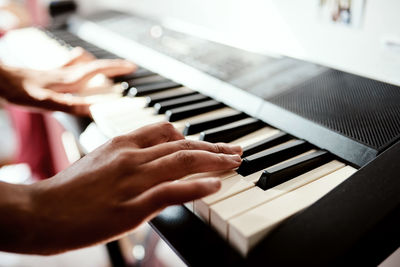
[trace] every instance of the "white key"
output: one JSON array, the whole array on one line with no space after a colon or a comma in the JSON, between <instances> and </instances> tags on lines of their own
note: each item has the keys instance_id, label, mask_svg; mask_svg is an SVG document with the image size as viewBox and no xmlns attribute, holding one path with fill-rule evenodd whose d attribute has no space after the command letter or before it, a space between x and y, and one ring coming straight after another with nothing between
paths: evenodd
<instances>
[{"instance_id":1,"label":"white key","mask_svg":"<svg viewBox=\"0 0 400 267\"><path fill-rule=\"evenodd\" d=\"M188 118L174 122L173 123L173 124L177 130L182 132L188 122L193 122L203 120L211 119L218 116L223 116L229 114L234 110L228 107L224 107L224 108L213 111L207 112L203 114L198 115Z\"/></svg>"},{"instance_id":2,"label":"white key","mask_svg":"<svg viewBox=\"0 0 400 267\"><path fill-rule=\"evenodd\" d=\"M265 127L263 128L258 130L254 132L231 142L229 143L240 145L242 148L252 144L254 144L262 140L264 140L280 132L279 130L271 128L272 127Z\"/></svg>"},{"instance_id":3,"label":"white key","mask_svg":"<svg viewBox=\"0 0 400 267\"><path fill-rule=\"evenodd\" d=\"M231 245L237 249L244 256L273 229L280 223L294 214L302 210L311 205L349 177L357 170L349 166L346 166L324 177L299 188L271 201L266 203L230 220L229 221L228 239Z\"/></svg>"},{"instance_id":4,"label":"white key","mask_svg":"<svg viewBox=\"0 0 400 267\"><path fill-rule=\"evenodd\" d=\"M194 209L195 213L199 215L204 221L209 222L210 214L210 205L214 204L227 198L240 193L250 188L255 187L255 184L258 180L262 174L263 170L257 172L247 176L243 177L242 175L235 173L235 175L226 177L226 175L222 181L221 189L217 192L204 198L200 199L194 201ZM316 150L311 150L297 156L287 160L279 163L272 166L271 167L277 166L286 162L297 158L312 153Z\"/></svg>"},{"instance_id":5,"label":"white key","mask_svg":"<svg viewBox=\"0 0 400 267\"><path fill-rule=\"evenodd\" d=\"M121 123L117 129L120 134L124 134L138 129L147 125L161 122L165 121L165 116L163 115L155 115L144 118L138 119L133 119L130 121L126 121L125 123Z\"/></svg>"},{"instance_id":6,"label":"white key","mask_svg":"<svg viewBox=\"0 0 400 267\"><path fill-rule=\"evenodd\" d=\"M139 111L144 109L145 103L145 98L141 97L133 98L125 97L116 100L105 103L101 103L90 106L90 111L94 120L100 129L106 136L110 138L115 136L119 134L118 129L120 123L117 122L113 119L120 117L126 117Z\"/></svg>"},{"instance_id":7,"label":"white key","mask_svg":"<svg viewBox=\"0 0 400 267\"><path fill-rule=\"evenodd\" d=\"M254 183L244 180L242 176L237 174L232 177L222 180L222 187L218 192L198 200L194 200L194 211L208 223L209 223L210 211L209 206L214 203L246 190L252 187L254 187Z\"/></svg>"},{"instance_id":8,"label":"white key","mask_svg":"<svg viewBox=\"0 0 400 267\"><path fill-rule=\"evenodd\" d=\"M272 200L298 188L313 181L329 174L345 166L346 165L338 161L334 160L317 168L268 190L265 191L258 187L254 187L210 206L210 222L214 229L215 229L225 238L227 238L228 230L228 220L262 204ZM257 179L260 177L261 173L259 173Z\"/></svg>"}]
</instances>

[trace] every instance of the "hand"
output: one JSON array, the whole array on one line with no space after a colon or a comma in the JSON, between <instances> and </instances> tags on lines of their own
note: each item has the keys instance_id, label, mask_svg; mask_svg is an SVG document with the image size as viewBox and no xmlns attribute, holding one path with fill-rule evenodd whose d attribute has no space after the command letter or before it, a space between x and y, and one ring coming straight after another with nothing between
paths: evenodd
<instances>
[{"instance_id":1,"label":"hand","mask_svg":"<svg viewBox=\"0 0 400 267\"><path fill-rule=\"evenodd\" d=\"M161 123L148 126L123 136L117 137L83 158L69 168L50 179L32 185L30 189L33 216L25 223L31 223L32 229L27 230L31 235L14 249L7 248L12 251L16 249L25 253L51 254L95 244L113 239L135 228L143 222L152 218L164 208L169 205L179 204L203 197L220 189L220 181L216 178L206 178L189 181L176 181L187 175L200 172L234 169L240 165L242 149L238 146L223 144L213 144L205 142L184 140L183 136L168 123ZM14 229L21 229L14 223Z\"/></svg>"},{"instance_id":2,"label":"hand","mask_svg":"<svg viewBox=\"0 0 400 267\"><path fill-rule=\"evenodd\" d=\"M110 77L127 74L132 72L136 69L135 65L124 60L96 60L88 53L81 48L73 49L73 57L68 63L61 67L53 70L45 71L18 68L12 67L0 66L0 95L12 103L41 109L62 111L78 115L89 116L89 103L85 102L84 98L69 94L84 90L87 83L91 78L100 73Z\"/></svg>"}]
</instances>

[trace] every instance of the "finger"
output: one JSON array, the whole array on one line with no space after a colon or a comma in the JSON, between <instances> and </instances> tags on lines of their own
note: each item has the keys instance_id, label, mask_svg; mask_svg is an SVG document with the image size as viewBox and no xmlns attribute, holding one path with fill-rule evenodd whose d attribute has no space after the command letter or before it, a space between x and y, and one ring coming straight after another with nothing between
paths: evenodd
<instances>
[{"instance_id":1,"label":"finger","mask_svg":"<svg viewBox=\"0 0 400 267\"><path fill-rule=\"evenodd\" d=\"M194 150L186 151L182 150L158 159L141 165L139 169L143 174L147 188L163 182L178 179L190 174L213 171L219 171L237 168L241 163L241 157L236 154L218 154L206 151Z\"/></svg>"},{"instance_id":2,"label":"finger","mask_svg":"<svg viewBox=\"0 0 400 267\"><path fill-rule=\"evenodd\" d=\"M70 51L71 56L70 60L66 63L65 62L64 67L66 67L74 65L80 63L92 61L96 59L93 55L84 49L80 47L75 47Z\"/></svg>"},{"instance_id":3,"label":"finger","mask_svg":"<svg viewBox=\"0 0 400 267\"><path fill-rule=\"evenodd\" d=\"M90 104L86 102L84 98L70 95L68 94L57 93L52 95L47 99L46 103L42 103L42 107L50 110L61 111L79 116L86 117L90 117L90 109L89 111Z\"/></svg>"},{"instance_id":4,"label":"finger","mask_svg":"<svg viewBox=\"0 0 400 267\"><path fill-rule=\"evenodd\" d=\"M143 212L142 217L144 218L155 215L155 213L168 206L180 204L207 196L208 195L217 192L221 186L220 180L215 178L204 178L200 180L172 182L164 183L151 188L132 201L127 204L134 209L135 213L139 210Z\"/></svg>"},{"instance_id":5,"label":"finger","mask_svg":"<svg viewBox=\"0 0 400 267\"><path fill-rule=\"evenodd\" d=\"M141 150L141 160L140 164L154 160L176 152L182 150L202 150L211 152L215 153L230 154L235 154L242 155L242 149L240 146L221 143L211 143L202 141L186 140L179 140L177 141L169 142L154 146Z\"/></svg>"},{"instance_id":6,"label":"finger","mask_svg":"<svg viewBox=\"0 0 400 267\"><path fill-rule=\"evenodd\" d=\"M89 104L85 102L83 98L74 96L67 94L56 93L50 90L39 88L38 87L36 91L32 88L29 95L25 95L24 97L20 97L8 99L11 103L42 109L53 111L61 111L69 113L80 116L89 116Z\"/></svg>"},{"instance_id":7,"label":"finger","mask_svg":"<svg viewBox=\"0 0 400 267\"><path fill-rule=\"evenodd\" d=\"M62 82L47 84L46 87L56 91L69 92L75 92L83 89L88 82L93 77L98 74L103 74L108 77L113 77L127 74L131 73L136 70L136 66L128 61L117 59L112 60L108 59L102 60L97 60L82 64L71 66L62 70L63 79Z\"/></svg>"},{"instance_id":8,"label":"finger","mask_svg":"<svg viewBox=\"0 0 400 267\"><path fill-rule=\"evenodd\" d=\"M162 123L157 123L142 127L125 135L115 138L115 143L121 142L124 146L129 145L127 146L134 144L135 147L141 148L145 148L157 145L158 144L184 139L184 137L171 123L167 122L160 122ZM128 142L128 144L125 143Z\"/></svg>"}]
</instances>

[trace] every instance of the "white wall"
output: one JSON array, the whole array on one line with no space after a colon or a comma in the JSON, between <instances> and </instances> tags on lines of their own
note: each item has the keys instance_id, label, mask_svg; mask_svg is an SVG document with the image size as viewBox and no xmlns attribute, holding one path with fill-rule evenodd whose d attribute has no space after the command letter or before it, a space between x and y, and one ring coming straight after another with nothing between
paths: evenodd
<instances>
[{"instance_id":1,"label":"white wall","mask_svg":"<svg viewBox=\"0 0 400 267\"><path fill-rule=\"evenodd\" d=\"M400 49L387 49L382 43L386 37L394 37L400 39L400 0L366 0L366 7L363 22L359 28L353 28L322 22L319 16L318 4L319 0L154 0L97 0L95 5L109 5L122 7L123 9L165 18L168 23L175 26L177 20L185 21L186 25L180 25L179 27L190 32L195 32L204 36L251 50L266 53L275 52L309 60L370 77L398 84L400 85ZM81 0L83 11L93 10L94 0Z\"/></svg>"}]
</instances>

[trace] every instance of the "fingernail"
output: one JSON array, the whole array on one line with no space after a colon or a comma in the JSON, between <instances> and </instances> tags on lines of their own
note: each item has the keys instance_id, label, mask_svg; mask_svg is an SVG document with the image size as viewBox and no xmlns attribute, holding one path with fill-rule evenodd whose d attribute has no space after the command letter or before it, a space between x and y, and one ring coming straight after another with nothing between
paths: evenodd
<instances>
[{"instance_id":1,"label":"fingernail","mask_svg":"<svg viewBox=\"0 0 400 267\"><path fill-rule=\"evenodd\" d=\"M215 191L219 189L221 187L221 183L220 179L216 178L205 178L204 177L203 182L206 183L209 188L215 190Z\"/></svg>"},{"instance_id":2,"label":"fingernail","mask_svg":"<svg viewBox=\"0 0 400 267\"><path fill-rule=\"evenodd\" d=\"M239 145L230 145L230 149L237 154L240 154L241 155L243 151L242 152L242 147Z\"/></svg>"}]
</instances>

